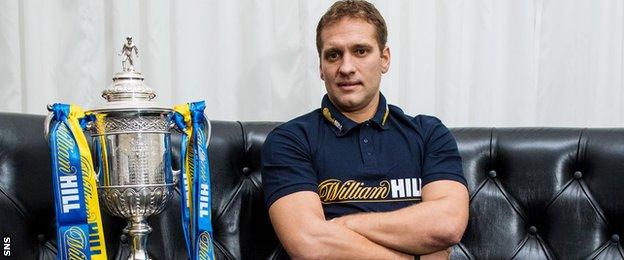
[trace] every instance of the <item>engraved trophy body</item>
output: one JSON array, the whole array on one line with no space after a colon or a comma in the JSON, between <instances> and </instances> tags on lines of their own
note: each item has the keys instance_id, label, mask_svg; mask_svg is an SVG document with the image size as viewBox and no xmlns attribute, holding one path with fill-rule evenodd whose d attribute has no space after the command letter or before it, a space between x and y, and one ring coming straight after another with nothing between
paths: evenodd
<instances>
[{"instance_id":1,"label":"engraved trophy body","mask_svg":"<svg viewBox=\"0 0 624 260\"><path fill-rule=\"evenodd\" d=\"M94 115L95 119L88 128L91 132L96 156L94 162L98 177L98 192L100 203L109 214L127 219L128 223L123 232L130 236L131 250L130 259L151 259L147 253L147 239L151 229L146 221L148 217L162 212L172 194L176 180L171 168L170 133L172 129L172 110L158 105L154 100L156 93L144 84L144 78L141 73L134 71L132 56L132 50L139 53L129 37L122 50L124 57L122 63L123 71L115 74L112 85L101 93L107 102L103 106L86 112Z\"/></svg>"}]
</instances>

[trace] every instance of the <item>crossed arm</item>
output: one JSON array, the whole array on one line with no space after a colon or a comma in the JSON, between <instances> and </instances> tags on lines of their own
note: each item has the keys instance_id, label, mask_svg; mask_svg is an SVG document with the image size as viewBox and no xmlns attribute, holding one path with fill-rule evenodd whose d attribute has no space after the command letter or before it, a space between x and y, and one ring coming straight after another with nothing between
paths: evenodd
<instances>
[{"instance_id":1,"label":"crossed arm","mask_svg":"<svg viewBox=\"0 0 624 260\"><path fill-rule=\"evenodd\" d=\"M468 212L468 193L464 185L454 181L442 180L429 183L422 188L422 202L396 211L377 213L364 213L349 215L331 220L325 220L320 200L316 193L307 191L298 192L282 197L272 204L269 210L271 220L279 238L286 250L293 259L413 259L413 255L447 255L444 250L459 242L467 224Z\"/></svg>"}]
</instances>

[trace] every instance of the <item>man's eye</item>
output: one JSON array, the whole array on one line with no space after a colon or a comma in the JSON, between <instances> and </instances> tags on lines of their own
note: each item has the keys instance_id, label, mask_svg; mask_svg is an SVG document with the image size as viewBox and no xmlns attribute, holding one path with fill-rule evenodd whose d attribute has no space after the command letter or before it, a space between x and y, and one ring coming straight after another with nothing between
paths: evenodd
<instances>
[{"instance_id":1,"label":"man's eye","mask_svg":"<svg viewBox=\"0 0 624 260\"><path fill-rule=\"evenodd\" d=\"M365 49L358 49L357 48L356 53L358 56L363 56L367 54L367 50Z\"/></svg>"},{"instance_id":2,"label":"man's eye","mask_svg":"<svg viewBox=\"0 0 624 260\"><path fill-rule=\"evenodd\" d=\"M326 57L329 60L336 60L338 59L340 55L336 52L331 52L327 54Z\"/></svg>"}]
</instances>

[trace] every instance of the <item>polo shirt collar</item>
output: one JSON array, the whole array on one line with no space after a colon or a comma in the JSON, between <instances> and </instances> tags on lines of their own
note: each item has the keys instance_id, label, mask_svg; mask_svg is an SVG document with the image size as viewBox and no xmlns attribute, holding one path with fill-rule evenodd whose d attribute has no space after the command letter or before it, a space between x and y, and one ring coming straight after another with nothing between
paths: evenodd
<instances>
[{"instance_id":1,"label":"polo shirt collar","mask_svg":"<svg viewBox=\"0 0 624 260\"><path fill-rule=\"evenodd\" d=\"M339 111L336 106L332 103L327 94L325 94L322 100L321 108L321 112L326 121L331 125L331 129L334 131L337 136L343 136L349 132L353 128L358 125L357 123L348 118ZM389 113L389 109L384 96L380 93L380 98L377 110L373 117L369 120L384 130L388 130L388 126L386 124Z\"/></svg>"},{"instance_id":2,"label":"polo shirt collar","mask_svg":"<svg viewBox=\"0 0 624 260\"><path fill-rule=\"evenodd\" d=\"M381 129L385 130L389 129L386 123L389 115L389 107L384 96L380 92L380 98L377 110L371 121L380 127Z\"/></svg>"}]
</instances>

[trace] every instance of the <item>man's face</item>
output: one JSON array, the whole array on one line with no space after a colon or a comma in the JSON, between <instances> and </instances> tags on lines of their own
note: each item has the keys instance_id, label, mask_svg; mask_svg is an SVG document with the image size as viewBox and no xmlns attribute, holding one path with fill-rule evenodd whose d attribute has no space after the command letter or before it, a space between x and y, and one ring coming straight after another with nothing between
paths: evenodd
<instances>
[{"instance_id":1,"label":"man's face","mask_svg":"<svg viewBox=\"0 0 624 260\"><path fill-rule=\"evenodd\" d=\"M354 112L365 109L376 103L378 99L381 75L388 71L390 60L390 52L387 46L381 51L375 36L376 31L373 25L361 19L343 18L343 19L321 30L322 47L320 61L320 77L324 82L330 100L341 110L345 112Z\"/></svg>"}]
</instances>

